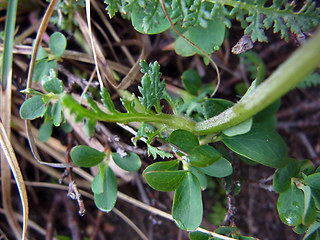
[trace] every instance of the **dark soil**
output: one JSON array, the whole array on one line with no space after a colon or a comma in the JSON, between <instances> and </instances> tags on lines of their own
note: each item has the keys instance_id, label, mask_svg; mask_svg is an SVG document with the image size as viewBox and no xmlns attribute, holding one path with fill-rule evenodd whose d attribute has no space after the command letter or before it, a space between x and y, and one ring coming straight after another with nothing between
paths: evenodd
<instances>
[{"instance_id":1,"label":"dark soil","mask_svg":"<svg viewBox=\"0 0 320 240\"><path fill-rule=\"evenodd\" d=\"M52 239L52 237L69 236L61 239L141 239L128 223L113 212L105 214L97 210L93 200L83 196L86 213L83 217L78 215L79 208L77 202L67 197L67 189L61 190L27 185L30 208L29 220L43 228L43 233L31 225L28 232L30 239ZM253 166L246 164L234 157L235 167L234 182L239 182L241 186L239 194L229 194L232 212L225 224L233 224L241 230L242 234L265 240L285 240L302 239L281 222L276 209L277 194L268 189L272 184L273 169L259 165ZM317 167L320 163L320 116L319 87L295 89L283 98L278 115L278 130L288 145L289 156L298 159L310 159ZM135 32L130 23L117 15L111 21L121 41L119 45L126 44L126 40L137 39L151 46L148 61L159 60L163 77L170 85L181 86L180 75L184 70L192 68L203 72L203 81L209 83L216 78L214 70L204 64L199 56L184 58L178 56L172 51L161 50L173 42L169 31L156 36L143 36ZM235 102L240 99L235 90L236 84L251 81L245 67L238 57L231 53L231 48L242 36L242 30L235 24L221 49L212 56L221 67L222 83L216 97L228 99ZM179 230L173 222L142 209L118 198L115 207L131 220L150 240L188 239L188 233ZM15 149L25 181L40 183L57 183L57 178L49 174L49 170L27 160L31 155L28 144L22 131L23 123L14 120L12 132L13 137L12 144ZM143 177L137 173L131 182L125 182L119 178L119 191L159 209L170 213L173 195L154 191L145 183ZM268 75L298 47L294 36L287 42L268 32L269 43L256 43L254 48L266 65ZM210 180L209 188L203 193L204 211L203 226L211 230L217 229L212 220L213 207L219 202L223 212L215 218L223 219L228 200L221 181ZM12 115L19 119L18 109L25 97L17 91L25 88L29 57L18 53L14 57L13 80L13 98ZM76 72L85 73L88 80L94 65L64 59L60 64L70 75L60 72L59 77L63 80L68 91L81 93L82 89L69 79ZM39 3L34 8L28 9L19 8L17 22L17 36L24 32L35 22L40 21L44 10ZM55 129L52 136L66 146L69 138L71 145L83 144L83 138L74 132L68 135L59 130ZM111 133L120 137L120 142L131 145L130 139L132 136L114 124L104 124ZM14 239L12 230L1 211L0 218L0 237ZM12 202L15 212L22 213L19 195L14 184L12 184ZM68 39L68 49L82 51L80 46L76 43L74 33L64 32ZM73 177L80 189L91 193L89 183L74 173ZM109 48L99 30L95 28L98 38L107 53L107 60L114 60ZM129 66L128 60L111 39L121 65ZM107 136L99 130L93 138L108 146ZM153 161L151 157L141 154L143 169ZM40 149L40 155L46 161L56 161L46 151ZM22 45L30 45L35 36L35 32L23 40ZM139 48L130 47L131 54L137 59L139 55ZM49 23L47 34L60 30L54 25ZM116 91L110 87L110 92L117 103L118 96ZM129 90L137 93L137 83L130 85ZM42 121L33 121L34 126L38 128ZM97 14L93 14L94 21L101 22ZM64 172L60 169L53 169L60 175ZM146 150L145 145L141 144L142 153ZM109 37L109 31L100 24ZM1 32L5 24L0 24ZM43 45L48 44L45 37ZM101 10L105 7L101 2Z\"/></svg>"}]
</instances>

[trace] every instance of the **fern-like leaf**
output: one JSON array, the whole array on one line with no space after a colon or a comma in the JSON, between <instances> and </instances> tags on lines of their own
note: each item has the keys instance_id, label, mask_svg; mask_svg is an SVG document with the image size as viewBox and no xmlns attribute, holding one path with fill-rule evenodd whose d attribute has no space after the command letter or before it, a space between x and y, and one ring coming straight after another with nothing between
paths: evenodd
<instances>
[{"instance_id":1,"label":"fern-like leaf","mask_svg":"<svg viewBox=\"0 0 320 240\"><path fill-rule=\"evenodd\" d=\"M142 86L139 86L139 90L142 95L142 97L138 97L138 98L144 107L146 111L149 111L151 107L155 107L156 112L161 112L160 100L163 98L165 89L165 85L164 81L160 81L161 74L160 70L160 66L157 61L148 65L145 61L141 61L140 65L142 66L141 72L145 74L144 75L141 82Z\"/></svg>"}]
</instances>

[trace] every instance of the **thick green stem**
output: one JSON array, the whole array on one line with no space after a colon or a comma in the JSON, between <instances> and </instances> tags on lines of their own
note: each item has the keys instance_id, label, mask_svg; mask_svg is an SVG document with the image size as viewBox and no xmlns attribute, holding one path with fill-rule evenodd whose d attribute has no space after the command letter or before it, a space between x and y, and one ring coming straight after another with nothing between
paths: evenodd
<instances>
[{"instance_id":1,"label":"thick green stem","mask_svg":"<svg viewBox=\"0 0 320 240\"><path fill-rule=\"evenodd\" d=\"M314 37L296 51L288 60L278 67L278 69L266 80L262 83L249 95L230 108L218 115L205 121L197 123L194 131L199 134L206 134L214 132L218 132L222 130L238 124L243 121L251 117L281 97L296 86L299 83L307 77L320 63L320 31L317 31Z\"/></svg>"}]
</instances>

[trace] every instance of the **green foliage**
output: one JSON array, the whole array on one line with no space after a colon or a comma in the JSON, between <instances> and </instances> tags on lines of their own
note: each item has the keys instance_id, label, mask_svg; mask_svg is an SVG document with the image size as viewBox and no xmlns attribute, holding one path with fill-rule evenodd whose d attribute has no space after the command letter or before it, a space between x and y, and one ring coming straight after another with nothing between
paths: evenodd
<instances>
[{"instance_id":1,"label":"green foliage","mask_svg":"<svg viewBox=\"0 0 320 240\"><path fill-rule=\"evenodd\" d=\"M196 26L200 26L204 29L207 29L213 19L223 22L227 27L231 26L231 19L235 18L240 21L245 33L251 36L253 41L268 41L264 30L272 28L275 33L280 32L282 38L288 40L290 31L296 34L303 32L307 32L319 24L320 20L320 10L316 6L315 2L311 0L306 1L302 7L297 10L292 2L283 0L279 1L273 1L268 6L266 0L253 1L249 0L235 1L237 0L224 1L220 0L214 1L209 0L205 1L164 0L169 15L177 27L187 29ZM150 34L160 33L168 29L170 25L166 18L158 0L157 1L135 0L119 1L121 0L105 0L109 16L113 17L116 12L119 11L130 18L134 27L140 32Z\"/></svg>"},{"instance_id":2,"label":"green foliage","mask_svg":"<svg viewBox=\"0 0 320 240\"><path fill-rule=\"evenodd\" d=\"M77 165L83 167L91 167L96 165L103 161L106 156L106 154L88 146L84 145L81 145L74 147L71 151L70 155L73 162Z\"/></svg>"},{"instance_id":3,"label":"green foliage","mask_svg":"<svg viewBox=\"0 0 320 240\"><path fill-rule=\"evenodd\" d=\"M140 63L141 67L141 71L144 75L141 82L142 86L140 87L139 85L139 90L142 95L143 96L138 98L141 102L147 112L151 109L152 106L154 106L157 113L161 112L160 101L164 96L165 85L164 81L160 82L161 73L159 72L160 68L160 65L156 62L155 61L152 65L150 62L149 66L145 61L141 61Z\"/></svg>"},{"instance_id":4,"label":"green foliage","mask_svg":"<svg viewBox=\"0 0 320 240\"><path fill-rule=\"evenodd\" d=\"M193 70L187 70L181 75L181 79L184 87L190 94L197 96L201 86L201 79L197 71Z\"/></svg>"},{"instance_id":5,"label":"green foliage","mask_svg":"<svg viewBox=\"0 0 320 240\"><path fill-rule=\"evenodd\" d=\"M117 196L117 183L116 178L113 172L110 167L106 167L104 172L102 174L105 176L101 177L100 171L96 177L97 178L96 182L94 182L96 186L92 186L92 189L94 193L94 201L97 207L102 211L106 212L110 212L114 206L116 202ZM99 187L100 182L102 187Z\"/></svg>"},{"instance_id":6,"label":"green foliage","mask_svg":"<svg viewBox=\"0 0 320 240\"><path fill-rule=\"evenodd\" d=\"M46 112L47 108L47 104L43 101L43 99L41 95L37 95L28 99L21 105L20 110L20 114L21 118L26 119L32 120L43 116Z\"/></svg>"},{"instance_id":7,"label":"green foliage","mask_svg":"<svg viewBox=\"0 0 320 240\"><path fill-rule=\"evenodd\" d=\"M287 158L287 153L286 144L277 132L273 130L261 127L262 126L256 125L252 126L251 130L245 134L233 136L228 136L222 135L222 140L225 145L233 151L251 160L262 164L270 167L279 168L284 167L288 163Z\"/></svg>"},{"instance_id":8,"label":"green foliage","mask_svg":"<svg viewBox=\"0 0 320 240\"><path fill-rule=\"evenodd\" d=\"M119 156L121 155L117 153L113 153L112 156L113 159L116 164L121 168L125 170L130 172L134 172L139 170L141 166L141 161L138 155L134 153L130 152L128 152L126 156Z\"/></svg>"},{"instance_id":9,"label":"green foliage","mask_svg":"<svg viewBox=\"0 0 320 240\"><path fill-rule=\"evenodd\" d=\"M297 87L300 88L315 87L320 85L320 74L315 72L315 73L310 74L305 80L300 83Z\"/></svg>"},{"instance_id":10,"label":"green foliage","mask_svg":"<svg viewBox=\"0 0 320 240\"><path fill-rule=\"evenodd\" d=\"M144 170L143 174L148 184L153 188L159 191L172 191L176 189L182 182L186 176L186 174L189 172L185 170L178 170L179 161L175 160L171 161L165 162L158 162L151 165Z\"/></svg>"},{"instance_id":11,"label":"green foliage","mask_svg":"<svg viewBox=\"0 0 320 240\"><path fill-rule=\"evenodd\" d=\"M184 181L181 184L175 191L172 209L172 215L174 220L178 227L184 230L189 231L195 230L200 224L202 220L203 209L201 195L201 191L200 184L196 176L188 172L185 177Z\"/></svg>"},{"instance_id":12,"label":"green foliage","mask_svg":"<svg viewBox=\"0 0 320 240\"><path fill-rule=\"evenodd\" d=\"M62 33L58 32L54 32L50 37L49 42L50 53L48 53L41 47L40 46L39 51L36 60L36 65L34 71L33 77L33 81L37 82L45 77L47 77L49 74L50 69L56 69L57 67L57 63L60 58L63 54L65 50L67 45L67 41L65 37ZM51 72L50 75L52 75Z\"/></svg>"}]
</instances>

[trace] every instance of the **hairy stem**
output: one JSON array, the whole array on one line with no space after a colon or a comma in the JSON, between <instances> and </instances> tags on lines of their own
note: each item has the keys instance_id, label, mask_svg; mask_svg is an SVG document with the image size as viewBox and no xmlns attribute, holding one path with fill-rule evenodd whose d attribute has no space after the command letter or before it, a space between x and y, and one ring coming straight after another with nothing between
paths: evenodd
<instances>
[{"instance_id":1,"label":"hairy stem","mask_svg":"<svg viewBox=\"0 0 320 240\"><path fill-rule=\"evenodd\" d=\"M317 31L314 37L299 49L285 62L267 79L262 83L249 95L230 108L220 114L205 121L197 123L194 131L200 134L206 134L214 132L218 132L222 130L238 124L243 121L251 117L284 95L307 77L320 63L320 31Z\"/></svg>"}]
</instances>

